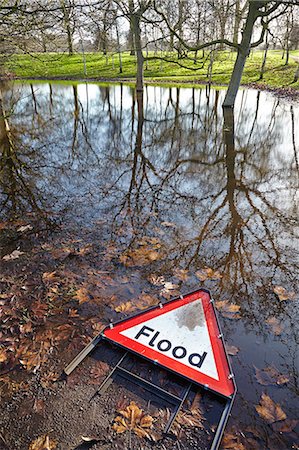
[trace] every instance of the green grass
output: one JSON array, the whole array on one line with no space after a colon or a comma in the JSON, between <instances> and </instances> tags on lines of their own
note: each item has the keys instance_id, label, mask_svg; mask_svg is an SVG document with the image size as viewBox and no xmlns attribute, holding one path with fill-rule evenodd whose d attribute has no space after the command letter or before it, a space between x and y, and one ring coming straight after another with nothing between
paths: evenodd
<instances>
[{"instance_id":1,"label":"green grass","mask_svg":"<svg viewBox=\"0 0 299 450\"><path fill-rule=\"evenodd\" d=\"M86 53L86 66L87 72L85 76L82 55L77 53L71 57L65 54L51 53L47 54L37 53L31 56L26 54L14 55L4 63L5 72L22 78L67 79L134 79L136 72L136 58L126 53L122 53L123 73L119 73L119 63L117 54L109 54L108 58L98 53ZM153 52L151 52L147 70L145 65L144 75L146 80L159 83L181 83L208 82L207 73L209 60L198 60L198 64L194 64L190 59L182 59L178 61L190 69L182 67L172 62L162 62L154 58ZM299 51L292 51L288 66L285 66L281 51L272 51L268 53L267 63L263 83L270 87L291 87L299 88L299 83L292 84L298 62L292 56L299 57ZM213 66L212 82L217 85L228 84L236 56L234 52L224 51L219 52ZM247 60L242 79L242 85L258 81L260 68L263 56L263 51L254 51ZM162 56L175 60L176 56L172 54L166 54Z\"/></svg>"}]
</instances>

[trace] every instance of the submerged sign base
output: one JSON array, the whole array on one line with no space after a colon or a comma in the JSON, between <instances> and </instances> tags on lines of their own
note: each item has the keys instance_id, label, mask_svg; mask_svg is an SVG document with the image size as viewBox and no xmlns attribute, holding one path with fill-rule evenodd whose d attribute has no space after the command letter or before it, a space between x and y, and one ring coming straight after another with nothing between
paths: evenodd
<instances>
[{"instance_id":1,"label":"submerged sign base","mask_svg":"<svg viewBox=\"0 0 299 450\"><path fill-rule=\"evenodd\" d=\"M193 384L199 385L211 391L225 399L225 405L210 449L217 450L235 397L236 388L230 365L226 352L222 335L212 300L208 291L204 290L198 290L147 310L134 316L106 327L64 370L65 374L69 375L88 354L103 340L123 348L126 352L100 386L95 394L101 394L112 380L115 373L141 384L145 389L153 391L157 395L174 404L175 408L164 431L168 432L176 416L187 397ZM132 353L145 359L172 372L188 381L185 391L178 397L166 391L162 388L125 369L122 365L128 353Z\"/></svg>"}]
</instances>

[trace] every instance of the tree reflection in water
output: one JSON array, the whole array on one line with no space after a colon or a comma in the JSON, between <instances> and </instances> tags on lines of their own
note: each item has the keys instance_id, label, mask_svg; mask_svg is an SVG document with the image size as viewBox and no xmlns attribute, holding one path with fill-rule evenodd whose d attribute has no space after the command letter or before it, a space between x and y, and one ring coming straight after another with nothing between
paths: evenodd
<instances>
[{"instance_id":1,"label":"tree reflection in water","mask_svg":"<svg viewBox=\"0 0 299 450\"><path fill-rule=\"evenodd\" d=\"M204 286L211 288L216 299L229 299L241 306L241 320L235 321L223 318L225 335L230 343L241 348L234 362L239 391L232 422L244 431L249 424L258 427L264 448L287 448L295 439L291 433L282 436L263 424L254 407L265 389L256 382L253 366L261 368L274 363L278 369L289 374L290 382L282 387L268 387L276 402L282 403L290 418L294 418L298 391L298 349L296 333L299 305L295 302L279 302L273 293L273 286L281 285L294 290L298 268L298 244L296 240L298 209L298 134L299 108L269 95L252 90L242 90L239 95L234 117L222 113L221 106L224 92L215 90L148 87L136 97L132 89L125 86L106 87L94 85L65 86L40 84L32 86L3 87L1 134L1 212L13 216L32 210L43 216L58 213L71 229L93 231L96 239L114 243L119 254L136 247L143 237L155 237L161 242L163 258L143 267L126 268L126 272L147 279L151 274L160 275L179 284L183 291L199 286L194 272L205 267L212 267L223 275L219 282L207 281ZM265 321L274 316L284 327L282 334L275 337ZM191 276L183 283L174 277L176 268L187 269ZM99 220L105 218L107 226L104 234L97 232ZM6 112L12 99L15 106L10 116Z\"/></svg>"}]
</instances>

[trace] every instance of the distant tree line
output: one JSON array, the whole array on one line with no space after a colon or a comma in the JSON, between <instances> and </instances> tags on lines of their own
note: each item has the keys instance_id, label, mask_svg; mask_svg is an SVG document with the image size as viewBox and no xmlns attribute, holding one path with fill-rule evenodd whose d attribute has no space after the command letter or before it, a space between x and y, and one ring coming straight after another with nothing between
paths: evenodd
<instances>
[{"instance_id":1,"label":"distant tree line","mask_svg":"<svg viewBox=\"0 0 299 450\"><path fill-rule=\"evenodd\" d=\"M137 90L143 90L143 67L148 58L164 59L167 51L179 66L188 58L193 60L195 65L208 58L213 62L213 54L219 50L230 49L238 54L232 78L231 104L238 88L246 59L252 49L259 46L265 49L265 60L269 48L282 49L282 57L288 65L290 50L299 48L299 0L29 0L1 0L0 5L0 53L2 57L14 53L57 52L67 52L70 56L77 52L101 52L106 55L110 52L119 53L121 70L121 53L126 50L137 57Z\"/></svg>"}]
</instances>

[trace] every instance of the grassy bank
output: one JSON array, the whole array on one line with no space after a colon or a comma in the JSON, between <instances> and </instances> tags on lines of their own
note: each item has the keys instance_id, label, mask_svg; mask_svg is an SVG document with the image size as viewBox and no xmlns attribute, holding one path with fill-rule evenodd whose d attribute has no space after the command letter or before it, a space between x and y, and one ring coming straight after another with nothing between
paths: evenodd
<instances>
[{"instance_id":1,"label":"grassy bank","mask_svg":"<svg viewBox=\"0 0 299 450\"><path fill-rule=\"evenodd\" d=\"M70 57L65 54L41 53L32 55L22 54L13 56L5 62L4 67L5 73L19 77L30 78L93 79L134 79L136 71L136 58L126 53L122 53L123 72L119 73L119 59L117 54L105 56L98 53L91 53L85 54L86 62L86 71L85 73L82 54L77 54ZM188 59L182 59L178 60L174 54L163 54L169 61L163 61L155 58L154 53L150 53L148 62L144 64L145 69L144 74L145 78L159 83L170 81L179 83L208 82L207 74L210 61L209 58L199 58L195 65L190 53ZM299 89L299 82L293 84L294 73L298 64L299 51L292 52L288 66L285 66L281 51L269 51L263 83L270 87L293 87ZM214 62L211 80L215 84L228 84L236 55L232 52L224 51L218 53ZM258 82L263 56L263 51L255 51L250 56L247 61L242 79L242 84ZM169 60L173 60L187 67L183 67Z\"/></svg>"}]
</instances>

